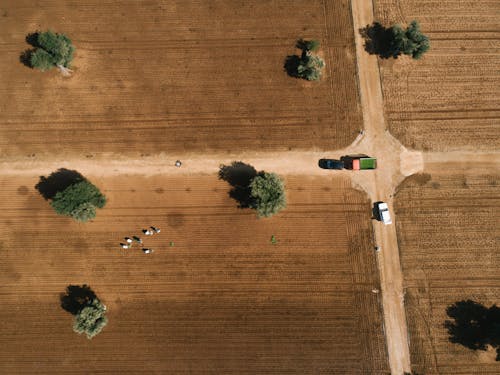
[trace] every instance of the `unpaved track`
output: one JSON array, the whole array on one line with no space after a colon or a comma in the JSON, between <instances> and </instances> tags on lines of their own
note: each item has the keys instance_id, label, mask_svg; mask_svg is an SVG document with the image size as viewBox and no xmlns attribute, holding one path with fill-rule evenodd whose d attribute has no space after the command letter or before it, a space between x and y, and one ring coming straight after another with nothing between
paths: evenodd
<instances>
[{"instance_id":1,"label":"unpaved track","mask_svg":"<svg viewBox=\"0 0 500 375\"><path fill-rule=\"evenodd\" d=\"M329 175L333 173L350 177L353 185L365 191L372 201L383 200L388 202L392 210L392 195L396 186L407 176L422 171L425 163L425 171L431 173L445 170L455 172L460 170L475 171L494 168L498 171L499 153L470 154L458 153L429 153L409 152L394 138L387 131L383 113L383 100L377 59L366 54L358 30L373 21L373 5L371 1L361 0L352 0L352 4L361 101L365 128L365 133L346 149L330 152L305 151L301 152L259 152L241 154L217 153L194 156L191 152L129 159L112 155L112 161L106 153L85 159L69 159L61 160L35 157L4 160L0 163L0 173L4 175L44 175L63 167L76 169L88 176L112 176L135 175L150 176L171 174L190 175L215 174L221 164L227 164L234 160L242 160L253 165L259 170L265 169L284 175ZM395 225L384 226L376 221L374 225L375 239L382 249L378 256L384 311L385 328L391 372L398 375L410 370L410 359L408 345L408 335L404 307L402 277ZM334 157L357 152L369 153L379 159L379 168L375 171L325 171L316 167L318 159L322 157ZM174 163L179 158L183 163L182 168L175 168Z\"/></svg>"},{"instance_id":2,"label":"unpaved track","mask_svg":"<svg viewBox=\"0 0 500 375\"><path fill-rule=\"evenodd\" d=\"M357 55L358 71L364 122L367 135L363 143L365 152L378 157L379 167L374 173L353 175L363 178L360 182L362 186L369 185L369 189L365 189L373 201L383 200L388 203L392 213L392 193L402 177L400 171L400 156L405 150L386 130L383 112L383 101L377 57L367 55L363 47L364 42L358 30L373 22L373 6L372 1L360 0L351 0ZM386 338L391 372L396 375L411 371L408 335L403 297L403 280L399 257L399 252L395 225L384 226L378 222L374 224L376 242L382 249L378 258L381 283Z\"/></svg>"}]
</instances>

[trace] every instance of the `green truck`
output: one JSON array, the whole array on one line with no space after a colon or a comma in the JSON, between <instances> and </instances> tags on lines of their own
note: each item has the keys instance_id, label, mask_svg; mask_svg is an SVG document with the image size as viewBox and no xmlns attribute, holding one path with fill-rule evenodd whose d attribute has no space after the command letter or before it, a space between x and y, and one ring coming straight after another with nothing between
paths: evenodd
<instances>
[{"instance_id":1,"label":"green truck","mask_svg":"<svg viewBox=\"0 0 500 375\"><path fill-rule=\"evenodd\" d=\"M377 159L364 154L357 154L355 155L347 155L341 157L341 161L343 161L345 169L356 170L361 170L376 169L377 165Z\"/></svg>"}]
</instances>

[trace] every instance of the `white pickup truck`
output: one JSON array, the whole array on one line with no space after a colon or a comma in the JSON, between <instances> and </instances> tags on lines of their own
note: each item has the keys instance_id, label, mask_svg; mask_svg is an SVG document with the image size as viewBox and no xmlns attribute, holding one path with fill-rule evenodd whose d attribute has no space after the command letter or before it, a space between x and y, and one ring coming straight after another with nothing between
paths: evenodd
<instances>
[{"instance_id":1,"label":"white pickup truck","mask_svg":"<svg viewBox=\"0 0 500 375\"><path fill-rule=\"evenodd\" d=\"M383 202L377 202L376 205L377 216L378 220L382 221L385 225L391 224L392 222L387 203Z\"/></svg>"}]
</instances>

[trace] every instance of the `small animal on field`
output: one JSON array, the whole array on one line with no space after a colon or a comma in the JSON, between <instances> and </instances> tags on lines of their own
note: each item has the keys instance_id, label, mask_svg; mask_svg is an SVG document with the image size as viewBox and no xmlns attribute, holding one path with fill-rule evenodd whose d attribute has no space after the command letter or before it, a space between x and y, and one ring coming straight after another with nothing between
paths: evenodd
<instances>
[{"instance_id":1,"label":"small animal on field","mask_svg":"<svg viewBox=\"0 0 500 375\"><path fill-rule=\"evenodd\" d=\"M150 227L150 228L153 232L158 233L162 232L161 231L160 229L153 226Z\"/></svg>"},{"instance_id":2,"label":"small animal on field","mask_svg":"<svg viewBox=\"0 0 500 375\"><path fill-rule=\"evenodd\" d=\"M143 229L142 231L145 235L150 236L148 235L153 235L153 232L148 229Z\"/></svg>"},{"instance_id":3,"label":"small animal on field","mask_svg":"<svg viewBox=\"0 0 500 375\"><path fill-rule=\"evenodd\" d=\"M148 254L153 253L154 251L153 249L147 248L142 248L143 253Z\"/></svg>"},{"instance_id":4,"label":"small animal on field","mask_svg":"<svg viewBox=\"0 0 500 375\"><path fill-rule=\"evenodd\" d=\"M124 237L124 239L125 239L127 243L132 243L132 239L129 237Z\"/></svg>"},{"instance_id":5,"label":"small animal on field","mask_svg":"<svg viewBox=\"0 0 500 375\"><path fill-rule=\"evenodd\" d=\"M128 244L120 243L120 246L124 249L129 249L131 247L130 244L126 243Z\"/></svg>"},{"instance_id":6,"label":"small animal on field","mask_svg":"<svg viewBox=\"0 0 500 375\"><path fill-rule=\"evenodd\" d=\"M142 239L136 236L134 236L132 237L134 241L140 244L142 244Z\"/></svg>"}]
</instances>

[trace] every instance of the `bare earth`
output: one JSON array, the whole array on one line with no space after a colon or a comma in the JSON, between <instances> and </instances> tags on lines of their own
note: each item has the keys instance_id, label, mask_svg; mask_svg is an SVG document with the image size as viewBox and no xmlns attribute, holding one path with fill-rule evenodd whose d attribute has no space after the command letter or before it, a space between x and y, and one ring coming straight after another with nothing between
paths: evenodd
<instances>
[{"instance_id":1,"label":"bare earth","mask_svg":"<svg viewBox=\"0 0 500 375\"><path fill-rule=\"evenodd\" d=\"M134 2L99 1L65 4L56 0L39 1L39 9L27 0L7 1L0 5L2 87L0 93L0 163L3 213L0 276L2 336L0 372L8 374L33 373L207 373L388 374L400 375L411 369L426 373L499 373L491 351L474 353L449 343L443 325L447 305L468 297L488 304L499 303L496 213L500 166L498 124L499 75L495 72L499 5L495 1L429 2L386 0L312 1L304 13L303 4L279 0L258 4L247 2ZM257 220L252 212L237 209L227 195L228 185L215 177L220 164L241 160L286 177L289 207L271 220ZM78 170L100 186L111 200L93 223L80 225L56 216L33 188L39 177L62 167ZM376 19L386 23L407 22L416 17L431 38L432 50L420 61L382 61L366 53L358 30ZM23 41L28 32L49 28L69 34L77 45L74 76L34 72L19 63L19 53L30 47ZM58 306L58 296L67 284L90 284L109 308L110 324L92 342L71 332L71 316ZM287 77L281 67L298 37L320 39L327 69L321 82L312 84ZM327 171L317 168L317 159L364 152L378 158L377 171ZM156 252L150 256L118 248L119 239L153 223L165 230L150 242ZM371 202L388 201L395 225L370 224ZM182 168L174 167L175 159L183 160ZM279 240L275 246L270 243L271 234ZM383 249L375 256L374 245Z\"/></svg>"},{"instance_id":2,"label":"bare earth","mask_svg":"<svg viewBox=\"0 0 500 375\"><path fill-rule=\"evenodd\" d=\"M492 0L431 1L409 0L375 0L375 19L386 25L409 22L415 18L419 21L424 32L430 38L431 48L421 60L414 62L405 57L394 60L380 60L386 118L390 132L407 147L421 150L444 151L494 151L500 149L500 89L500 73L498 69L500 62L498 31L500 27L500 2Z\"/></svg>"},{"instance_id":3,"label":"bare earth","mask_svg":"<svg viewBox=\"0 0 500 375\"><path fill-rule=\"evenodd\" d=\"M170 154L237 153L253 150L279 151L300 150L329 150L345 147L352 142L362 125L356 78L354 38L348 0L308 1L308 12L303 12L303 3L281 0L248 2L231 0L212 2L190 0L137 2L129 1L93 0L67 3L56 0L45 0L34 6L32 0L6 0L1 3L0 68L3 83L0 89L0 157L9 158L31 155L45 159L51 156L81 158L105 154L126 155L131 158L162 153ZM64 78L56 71L44 73L31 70L19 63L19 54L30 47L25 41L26 33L48 28L65 33L71 37L77 49L72 78ZM314 84L288 77L283 68L285 56L297 53L294 46L299 37L319 39L327 64L324 80Z\"/></svg>"},{"instance_id":4,"label":"bare earth","mask_svg":"<svg viewBox=\"0 0 500 375\"><path fill-rule=\"evenodd\" d=\"M365 196L349 187L350 181L345 178L293 176L286 179L289 205L286 211L269 220L257 220L254 212L239 209L227 194L229 186L215 176L158 176L128 175L105 177L88 176L109 196L109 204L92 223L83 225L57 216L33 187L38 175L0 179L1 190L9 200L3 203L0 229L3 238L0 271L2 346L0 353L0 374L134 373L292 374L388 374L379 295L371 291L380 288L376 269L371 228L368 220L370 205ZM72 316L59 307L58 297L67 284L90 284L109 309L109 325L91 341L72 332ZM146 225L157 225L163 231L146 244L156 250L150 257L136 249L125 251L117 246L123 236L136 234ZM269 243L272 234L279 240L276 245Z\"/></svg>"},{"instance_id":5,"label":"bare earth","mask_svg":"<svg viewBox=\"0 0 500 375\"><path fill-rule=\"evenodd\" d=\"M474 173L464 170L459 174L456 169L452 172L420 175L409 177L399 188L395 201L395 209L404 278L405 298L409 324L412 366L417 373L434 374L499 374L500 362L495 361L495 350L487 352L473 351L449 342L444 323L447 319L446 308L458 301L471 299L489 306L500 301L500 277L498 270L500 263L499 243L500 231L498 224L500 217L499 209L500 197L498 186L500 182L500 170L492 171L488 174Z\"/></svg>"}]
</instances>

